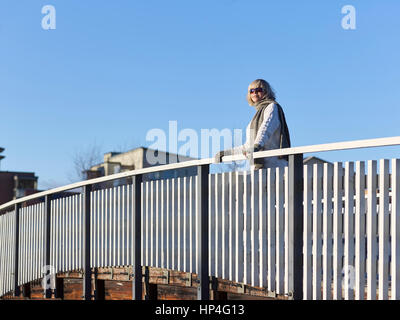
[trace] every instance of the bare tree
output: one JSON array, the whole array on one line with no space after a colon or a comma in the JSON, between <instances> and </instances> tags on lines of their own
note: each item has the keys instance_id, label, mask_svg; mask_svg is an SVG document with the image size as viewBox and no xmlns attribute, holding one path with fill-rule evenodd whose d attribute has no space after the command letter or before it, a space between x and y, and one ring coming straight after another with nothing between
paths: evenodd
<instances>
[{"instance_id":1,"label":"bare tree","mask_svg":"<svg viewBox=\"0 0 400 320\"><path fill-rule=\"evenodd\" d=\"M95 165L101 163L103 159L103 154L101 146L95 142L95 143L83 149L77 149L72 156L73 168L73 173L69 174L69 179L72 182L84 180L86 179L86 171Z\"/></svg>"},{"instance_id":2,"label":"bare tree","mask_svg":"<svg viewBox=\"0 0 400 320\"><path fill-rule=\"evenodd\" d=\"M72 172L68 173L68 178L71 182L75 182L80 181L87 179L86 172L94 166L103 162L104 149L102 145L98 144L95 140L95 142L87 146L76 149L72 155L72 159L73 167ZM123 153L133 149L135 144L131 142L125 142L124 143L120 143L110 151L114 152Z\"/></svg>"}]
</instances>

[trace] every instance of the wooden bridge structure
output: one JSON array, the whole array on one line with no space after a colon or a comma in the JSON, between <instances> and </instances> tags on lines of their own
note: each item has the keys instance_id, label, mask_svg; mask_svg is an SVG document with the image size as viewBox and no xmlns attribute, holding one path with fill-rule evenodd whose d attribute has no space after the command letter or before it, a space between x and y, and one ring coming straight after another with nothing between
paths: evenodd
<instances>
[{"instance_id":1,"label":"wooden bridge structure","mask_svg":"<svg viewBox=\"0 0 400 320\"><path fill-rule=\"evenodd\" d=\"M281 149L254 153L254 158L288 155L288 167L209 174L213 159L203 159L130 171L68 185L14 200L0 206L0 298L5 299L30 298L63 299L200 299L274 298L287 299L400 299L400 287L400 158L303 165L303 154L310 153L400 145L400 136ZM197 175L178 178L143 181L144 174L197 166ZM128 183L109 187L107 183L129 178ZM225 156L223 161L244 160L244 156ZM80 189L70 196L65 192Z\"/></svg>"}]
</instances>

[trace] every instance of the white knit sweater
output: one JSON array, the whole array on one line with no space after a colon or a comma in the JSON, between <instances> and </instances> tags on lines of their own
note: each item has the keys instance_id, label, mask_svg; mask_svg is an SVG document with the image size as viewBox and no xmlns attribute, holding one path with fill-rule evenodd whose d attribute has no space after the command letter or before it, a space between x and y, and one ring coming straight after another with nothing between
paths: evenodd
<instances>
[{"instance_id":1,"label":"white knit sweater","mask_svg":"<svg viewBox=\"0 0 400 320\"><path fill-rule=\"evenodd\" d=\"M267 150L278 149L280 146L280 130L281 124L279 119L278 108L275 103L270 103L265 109L263 116L263 121L257 133L254 142L255 146L257 143L262 148L258 151L263 151ZM223 151L225 155L241 154L252 147L250 139L250 128L251 120L246 129L246 140L244 144L231 149ZM271 157L267 158L264 158L264 168L273 167L283 167L287 165L287 161L283 159L279 159L278 157Z\"/></svg>"}]
</instances>

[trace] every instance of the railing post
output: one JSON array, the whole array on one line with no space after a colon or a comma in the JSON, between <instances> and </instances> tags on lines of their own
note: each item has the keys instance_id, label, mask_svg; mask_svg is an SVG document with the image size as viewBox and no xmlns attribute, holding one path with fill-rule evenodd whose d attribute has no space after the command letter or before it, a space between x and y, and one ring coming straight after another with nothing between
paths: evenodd
<instances>
[{"instance_id":1,"label":"railing post","mask_svg":"<svg viewBox=\"0 0 400 320\"><path fill-rule=\"evenodd\" d=\"M132 227L134 232L132 241L133 253L133 270L134 274L132 286L132 300L142 300L143 289L142 278L141 253L141 189L142 175L136 175L132 177L133 194L134 193L132 201L133 201L133 225Z\"/></svg>"},{"instance_id":2,"label":"railing post","mask_svg":"<svg viewBox=\"0 0 400 320\"><path fill-rule=\"evenodd\" d=\"M145 300L157 300L157 284L151 284L150 281L150 269L147 265L145 268Z\"/></svg>"},{"instance_id":3,"label":"railing post","mask_svg":"<svg viewBox=\"0 0 400 320\"><path fill-rule=\"evenodd\" d=\"M209 218L208 205L209 201L208 197L209 191L209 165L198 165L197 186L197 206L198 210L197 221L197 242L199 246L197 255L198 267L198 277L200 281L197 294L198 300L210 300L209 275L209 245L208 241L209 229L208 231Z\"/></svg>"},{"instance_id":4,"label":"railing post","mask_svg":"<svg viewBox=\"0 0 400 320\"><path fill-rule=\"evenodd\" d=\"M303 300L303 154L289 155L288 173L289 201L289 263L289 294L293 300Z\"/></svg>"},{"instance_id":5,"label":"railing post","mask_svg":"<svg viewBox=\"0 0 400 320\"><path fill-rule=\"evenodd\" d=\"M29 298L30 300L31 296L31 283L29 282L27 283L25 283L22 287L22 294L24 298Z\"/></svg>"},{"instance_id":6,"label":"railing post","mask_svg":"<svg viewBox=\"0 0 400 320\"><path fill-rule=\"evenodd\" d=\"M55 293L54 295L56 299L64 299L64 278L57 278L56 276L55 281Z\"/></svg>"},{"instance_id":7,"label":"railing post","mask_svg":"<svg viewBox=\"0 0 400 320\"><path fill-rule=\"evenodd\" d=\"M98 268L95 268L94 271L94 281L95 285L94 292L95 300L105 300L105 281L101 279L98 279Z\"/></svg>"},{"instance_id":8,"label":"railing post","mask_svg":"<svg viewBox=\"0 0 400 320\"><path fill-rule=\"evenodd\" d=\"M51 195L46 195L45 198L44 202L45 206L45 246L44 251L45 255L44 260L44 266L41 268L45 267L46 272L52 272L52 268L48 268L45 266L50 266L50 246L51 214ZM44 297L48 299L52 297L52 290L53 288L46 283L45 285L44 292ZM50 284L52 284L52 281L50 281ZM46 277L46 275L43 276Z\"/></svg>"},{"instance_id":9,"label":"railing post","mask_svg":"<svg viewBox=\"0 0 400 320\"><path fill-rule=\"evenodd\" d=\"M14 259L14 263L15 261L14 268L14 296L20 296L20 288L18 285L18 279L19 259L19 213L21 206L20 202L19 203L15 205L15 238Z\"/></svg>"},{"instance_id":10,"label":"railing post","mask_svg":"<svg viewBox=\"0 0 400 320\"><path fill-rule=\"evenodd\" d=\"M92 282L90 262L91 248L91 240L90 242L91 236L90 232L91 226L91 221L90 216L91 208L90 193L92 189L92 185L87 185L83 187L83 213L84 217L83 236L84 241L83 260L84 269L83 288L83 294L84 300L91 300L92 296Z\"/></svg>"}]
</instances>

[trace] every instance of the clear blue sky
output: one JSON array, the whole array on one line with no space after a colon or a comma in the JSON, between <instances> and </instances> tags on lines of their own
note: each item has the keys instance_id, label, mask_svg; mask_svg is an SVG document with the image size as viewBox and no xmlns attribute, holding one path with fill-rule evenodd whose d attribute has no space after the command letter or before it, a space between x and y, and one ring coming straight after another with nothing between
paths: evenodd
<instances>
[{"instance_id":1,"label":"clear blue sky","mask_svg":"<svg viewBox=\"0 0 400 320\"><path fill-rule=\"evenodd\" d=\"M77 150L82 150L93 144L99 144L104 152L150 145L145 134L152 128L168 129L168 120L178 120L178 129L191 128L200 133L201 128L235 128L244 129L254 112L245 99L248 83L257 78L265 78L276 89L277 99L284 108L294 146L394 136L399 136L400 66L399 52L400 0L375 1L371 0L322 1L318 0L247 1L241 0L183 1L155 1L1 0L0 7L0 146L6 148L1 170L34 171L39 177L39 187L44 188L69 183L68 174L73 170L72 157ZM316 155L334 161L345 159L355 160L398 157L398 147L361 152L323 153ZM42 6L49 4L56 8L56 30L42 30ZM349 4L356 8L356 30L343 30L341 7Z\"/></svg>"}]
</instances>

